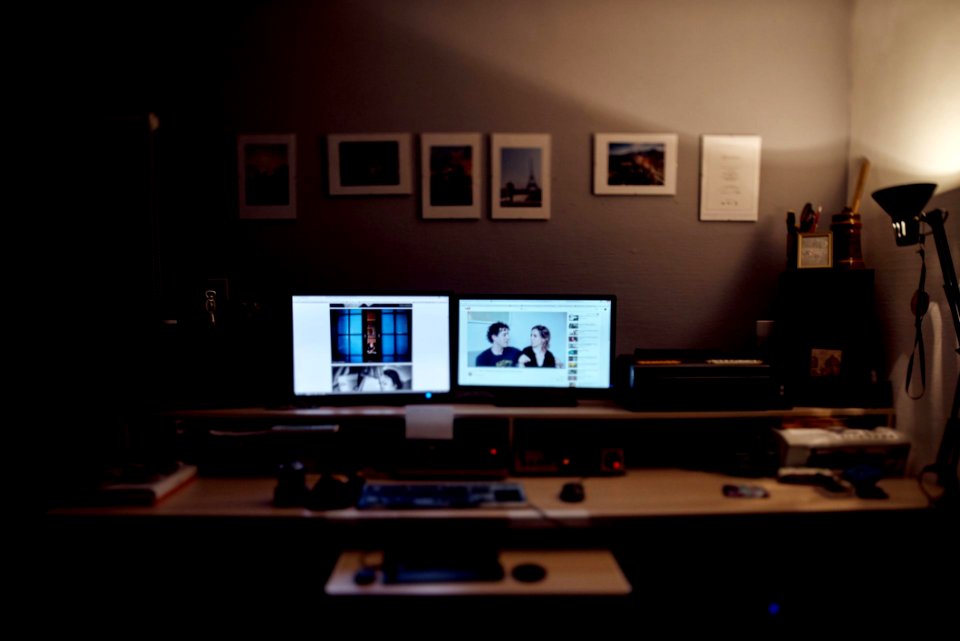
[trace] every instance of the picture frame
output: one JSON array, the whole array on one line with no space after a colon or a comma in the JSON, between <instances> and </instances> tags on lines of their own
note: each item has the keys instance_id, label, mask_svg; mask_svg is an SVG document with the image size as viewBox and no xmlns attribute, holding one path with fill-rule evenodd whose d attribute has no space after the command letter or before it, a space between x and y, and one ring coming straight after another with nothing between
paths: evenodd
<instances>
[{"instance_id":1,"label":"picture frame","mask_svg":"<svg viewBox=\"0 0 960 641\"><path fill-rule=\"evenodd\" d=\"M808 233L798 233L797 265L797 269L826 268L833 268L833 243L832 232L810 232Z\"/></svg>"},{"instance_id":2,"label":"picture frame","mask_svg":"<svg viewBox=\"0 0 960 641\"><path fill-rule=\"evenodd\" d=\"M759 211L761 137L757 135L709 135L701 135L700 221L732 221L757 222Z\"/></svg>"},{"instance_id":3,"label":"picture frame","mask_svg":"<svg viewBox=\"0 0 960 641\"><path fill-rule=\"evenodd\" d=\"M491 219L515 219L548 220L551 216L551 138L549 134L514 134L496 133L491 135L490 149L491 169Z\"/></svg>"},{"instance_id":4,"label":"picture frame","mask_svg":"<svg viewBox=\"0 0 960 641\"><path fill-rule=\"evenodd\" d=\"M425 133L420 135L421 153L421 172L422 218L427 219L480 219L482 210L482 191L484 167L482 155L482 133Z\"/></svg>"},{"instance_id":5,"label":"picture frame","mask_svg":"<svg viewBox=\"0 0 960 641\"><path fill-rule=\"evenodd\" d=\"M594 137L594 195L675 195L678 163L678 135L670 133L596 133Z\"/></svg>"},{"instance_id":6,"label":"picture frame","mask_svg":"<svg viewBox=\"0 0 960 641\"><path fill-rule=\"evenodd\" d=\"M413 191L411 149L411 133L373 133L369 134L332 134L327 137L329 192L331 196L368 195L410 195Z\"/></svg>"},{"instance_id":7,"label":"picture frame","mask_svg":"<svg viewBox=\"0 0 960 641\"><path fill-rule=\"evenodd\" d=\"M238 180L238 209L240 219L296 219L296 134L242 134L237 136Z\"/></svg>"}]
</instances>

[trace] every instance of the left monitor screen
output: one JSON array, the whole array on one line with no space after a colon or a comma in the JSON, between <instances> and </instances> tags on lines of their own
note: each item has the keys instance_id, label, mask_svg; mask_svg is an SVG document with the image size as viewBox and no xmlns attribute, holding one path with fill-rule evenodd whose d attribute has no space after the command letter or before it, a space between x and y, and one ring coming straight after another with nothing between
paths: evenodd
<instances>
[{"instance_id":1,"label":"left monitor screen","mask_svg":"<svg viewBox=\"0 0 960 641\"><path fill-rule=\"evenodd\" d=\"M446 295L297 295L292 298L293 389L295 397L343 397L357 395L376 397L430 396L451 392L450 335L450 297Z\"/></svg>"}]
</instances>

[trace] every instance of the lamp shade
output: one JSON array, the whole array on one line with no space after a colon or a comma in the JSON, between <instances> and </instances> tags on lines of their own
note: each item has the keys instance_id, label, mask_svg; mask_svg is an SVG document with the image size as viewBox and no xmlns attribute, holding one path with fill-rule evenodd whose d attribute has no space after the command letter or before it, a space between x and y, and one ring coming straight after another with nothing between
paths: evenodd
<instances>
[{"instance_id":1,"label":"lamp shade","mask_svg":"<svg viewBox=\"0 0 960 641\"><path fill-rule=\"evenodd\" d=\"M914 183L885 188L873 192L872 197L878 204L893 220L893 224L897 245L913 245L919 241L919 227L920 219L923 209L932 197L937 185L933 183Z\"/></svg>"}]
</instances>

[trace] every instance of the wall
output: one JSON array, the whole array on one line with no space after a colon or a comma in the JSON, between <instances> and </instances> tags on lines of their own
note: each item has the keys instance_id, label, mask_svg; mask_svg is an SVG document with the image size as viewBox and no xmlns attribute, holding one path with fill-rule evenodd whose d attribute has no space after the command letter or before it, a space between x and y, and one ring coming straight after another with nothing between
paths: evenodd
<instances>
[{"instance_id":1,"label":"wall","mask_svg":"<svg viewBox=\"0 0 960 641\"><path fill-rule=\"evenodd\" d=\"M850 191L863 158L871 160L862 211L865 262L876 270L880 309L899 424L912 437L911 471L933 462L953 398L958 372L957 340L942 285L944 281L932 239L926 243L927 288L932 304L923 325L927 373L926 391L919 401L910 400L905 388L906 369L914 346L914 320L909 304L918 284L920 261L915 247L896 247L887 216L868 195L876 189L905 183L932 182L939 186L926 211L939 208L952 212L945 224L955 266L960 258L960 69L956 64L960 57L960 5L950 0L927 0L907 3L894 0L860 0L855 5L852 22L851 159ZM915 364L912 394L919 393L919 364Z\"/></svg>"},{"instance_id":2,"label":"wall","mask_svg":"<svg viewBox=\"0 0 960 641\"><path fill-rule=\"evenodd\" d=\"M751 344L756 319L767 317L776 279L785 264L784 213L810 201L831 212L845 205L849 121L847 55L851 5L829 1L605 1L539 0L464 2L366 0L351 2L249 4L232 18L221 59L223 110L218 156L209 173L221 179L222 207L201 214L218 221L202 268L229 275L237 289L255 297L280 285L314 287L446 288L461 291L613 292L621 298L618 353L643 347L717 347L734 350ZM325 134L355 132L444 132L541 132L553 135L553 215L551 221L492 221L486 212L480 221L425 221L420 218L418 196L330 198L326 191ZM236 133L297 133L299 214L296 221L236 221L233 147ZM679 177L676 197L592 196L592 134L598 132L674 132L679 134ZM705 223L698 220L699 135L706 133L749 133L763 136L759 222Z\"/></svg>"}]
</instances>

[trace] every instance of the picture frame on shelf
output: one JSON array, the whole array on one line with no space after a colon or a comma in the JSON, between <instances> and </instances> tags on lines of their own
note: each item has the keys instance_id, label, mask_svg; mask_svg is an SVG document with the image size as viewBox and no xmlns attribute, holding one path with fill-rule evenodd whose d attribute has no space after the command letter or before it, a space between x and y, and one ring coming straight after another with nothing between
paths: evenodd
<instances>
[{"instance_id":1,"label":"picture frame on shelf","mask_svg":"<svg viewBox=\"0 0 960 641\"><path fill-rule=\"evenodd\" d=\"M384 133L380 134L331 134L327 136L329 191L332 196L367 195L410 195L413 191L411 149L411 135L407 133Z\"/></svg>"},{"instance_id":2,"label":"picture frame on shelf","mask_svg":"<svg viewBox=\"0 0 960 641\"><path fill-rule=\"evenodd\" d=\"M678 135L670 133L596 133L594 137L594 195L675 195L678 163Z\"/></svg>"},{"instance_id":3,"label":"picture frame on shelf","mask_svg":"<svg viewBox=\"0 0 960 641\"><path fill-rule=\"evenodd\" d=\"M551 216L551 138L549 134L510 134L499 133L491 135L491 219L517 219L548 220Z\"/></svg>"},{"instance_id":4,"label":"picture frame on shelf","mask_svg":"<svg viewBox=\"0 0 960 641\"><path fill-rule=\"evenodd\" d=\"M833 243L832 232L797 233L797 269L833 268Z\"/></svg>"},{"instance_id":5,"label":"picture frame on shelf","mask_svg":"<svg viewBox=\"0 0 960 641\"><path fill-rule=\"evenodd\" d=\"M427 219L480 219L482 210L482 196L481 187L483 183L482 133L425 133L420 135L421 153L421 174L422 218Z\"/></svg>"},{"instance_id":6,"label":"picture frame on shelf","mask_svg":"<svg viewBox=\"0 0 960 641\"><path fill-rule=\"evenodd\" d=\"M296 219L296 208L296 136L292 134L242 134L237 136L238 178L238 206L240 219Z\"/></svg>"}]
</instances>

